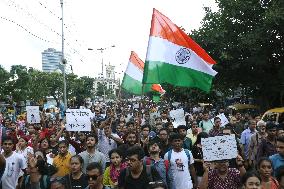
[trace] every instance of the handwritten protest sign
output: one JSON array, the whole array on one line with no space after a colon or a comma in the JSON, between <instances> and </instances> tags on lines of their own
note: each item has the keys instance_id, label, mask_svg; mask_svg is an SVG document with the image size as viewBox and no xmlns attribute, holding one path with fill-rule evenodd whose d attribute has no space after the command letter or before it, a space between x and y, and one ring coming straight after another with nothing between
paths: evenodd
<instances>
[{"instance_id":1,"label":"handwritten protest sign","mask_svg":"<svg viewBox=\"0 0 284 189\"><path fill-rule=\"evenodd\" d=\"M88 109L67 109L66 112L66 124L65 126L67 131L91 131L91 122L92 114L90 110Z\"/></svg>"},{"instance_id":2,"label":"handwritten protest sign","mask_svg":"<svg viewBox=\"0 0 284 189\"><path fill-rule=\"evenodd\" d=\"M39 106L26 106L27 116L27 122L30 123L40 123L40 119Z\"/></svg>"},{"instance_id":3,"label":"handwritten protest sign","mask_svg":"<svg viewBox=\"0 0 284 189\"><path fill-rule=\"evenodd\" d=\"M215 117L219 117L221 120L221 127L224 127L227 123L228 125L229 121L225 115L224 113L218 115ZM214 118L211 119L212 123L214 123Z\"/></svg>"},{"instance_id":4,"label":"handwritten protest sign","mask_svg":"<svg viewBox=\"0 0 284 189\"><path fill-rule=\"evenodd\" d=\"M174 120L173 124L176 129L179 125L186 125L185 118L185 114L183 109L181 108L182 109L171 110L170 113L170 117Z\"/></svg>"},{"instance_id":5,"label":"handwritten protest sign","mask_svg":"<svg viewBox=\"0 0 284 189\"><path fill-rule=\"evenodd\" d=\"M235 135L225 135L223 136L219 136L206 138L202 138L201 141L202 146L203 156L204 161L211 161L229 159L236 158L237 156L237 146L236 142Z\"/></svg>"}]
</instances>

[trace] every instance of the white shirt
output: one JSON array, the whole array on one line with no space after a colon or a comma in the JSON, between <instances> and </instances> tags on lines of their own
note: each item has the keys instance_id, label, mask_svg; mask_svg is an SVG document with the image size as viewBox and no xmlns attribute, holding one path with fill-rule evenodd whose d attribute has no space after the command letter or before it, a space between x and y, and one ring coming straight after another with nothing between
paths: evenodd
<instances>
[{"instance_id":1,"label":"white shirt","mask_svg":"<svg viewBox=\"0 0 284 189\"><path fill-rule=\"evenodd\" d=\"M15 152L13 152L12 155L7 158L5 158L6 160L6 166L1 182L2 180L2 188L5 189L15 189L18 182L18 178L21 170L27 168L27 165L24 156Z\"/></svg>"},{"instance_id":2,"label":"white shirt","mask_svg":"<svg viewBox=\"0 0 284 189\"><path fill-rule=\"evenodd\" d=\"M172 188L177 189L192 189L193 187L191 177L189 170L189 164L193 164L194 162L193 157L191 152L189 151L190 156L190 160L188 160L188 158L184 150L183 150L180 152L175 152L173 149L172 152L170 162L170 174L172 178L170 179L172 183L171 184ZM168 151L165 155L164 159L167 160L168 158Z\"/></svg>"}]
</instances>

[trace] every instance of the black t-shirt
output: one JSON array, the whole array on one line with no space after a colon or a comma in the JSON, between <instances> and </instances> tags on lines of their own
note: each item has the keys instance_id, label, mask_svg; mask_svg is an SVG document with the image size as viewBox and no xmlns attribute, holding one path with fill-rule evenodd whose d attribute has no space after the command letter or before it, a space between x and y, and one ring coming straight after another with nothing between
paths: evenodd
<instances>
[{"instance_id":1,"label":"black t-shirt","mask_svg":"<svg viewBox=\"0 0 284 189\"><path fill-rule=\"evenodd\" d=\"M66 189L84 189L88 186L88 182L86 178L86 175L84 174L82 174L80 178L76 180L71 177L73 176L69 175L66 175L64 178L66 182Z\"/></svg>"},{"instance_id":2,"label":"black t-shirt","mask_svg":"<svg viewBox=\"0 0 284 189\"><path fill-rule=\"evenodd\" d=\"M193 145L192 149L191 153L192 151L193 158L198 159L203 159L203 155L202 148L200 148L196 145ZM200 177L203 176L204 173L203 164L202 162L194 162L194 166L196 171L196 175Z\"/></svg>"},{"instance_id":3,"label":"black t-shirt","mask_svg":"<svg viewBox=\"0 0 284 189\"><path fill-rule=\"evenodd\" d=\"M118 181L118 185L119 187L123 187L125 189L144 189L148 188L149 182L151 182L148 177L146 170L146 166L143 166L143 170L139 177L139 178L136 179L132 177L130 169L129 171L129 175L126 179L126 169L122 170L122 171L119 176ZM151 167L152 181L162 180L159 174L155 168L153 167Z\"/></svg>"}]
</instances>

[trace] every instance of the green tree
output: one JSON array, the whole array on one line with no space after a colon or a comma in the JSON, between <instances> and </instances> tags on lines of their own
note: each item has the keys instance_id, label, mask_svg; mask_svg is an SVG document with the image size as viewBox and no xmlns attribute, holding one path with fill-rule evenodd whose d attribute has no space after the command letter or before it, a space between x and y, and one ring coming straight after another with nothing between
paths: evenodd
<instances>
[{"instance_id":1,"label":"green tree","mask_svg":"<svg viewBox=\"0 0 284 189\"><path fill-rule=\"evenodd\" d=\"M214 88L226 95L230 95L231 91L241 87L246 96L255 97L264 108L275 106L283 105L284 85L284 67L283 63L284 59L284 42L283 38L284 30L284 1L280 0L267 1L251 0L216 0L220 9L216 12L212 12L209 8L205 8L206 14L203 20L201 28L192 32L191 36L217 61L215 69L219 72L214 80Z\"/></svg>"},{"instance_id":2,"label":"green tree","mask_svg":"<svg viewBox=\"0 0 284 189\"><path fill-rule=\"evenodd\" d=\"M10 79L8 83L8 89L13 98L13 100L17 102L21 101L26 100L29 92L29 89L30 77L27 69L26 66L18 65L13 65L12 67L11 65L10 75Z\"/></svg>"},{"instance_id":3,"label":"green tree","mask_svg":"<svg viewBox=\"0 0 284 189\"><path fill-rule=\"evenodd\" d=\"M7 72L0 64L0 100L4 100L7 94L8 95L9 95L8 90L8 85L10 76L9 72Z\"/></svg>"}]
</instances>

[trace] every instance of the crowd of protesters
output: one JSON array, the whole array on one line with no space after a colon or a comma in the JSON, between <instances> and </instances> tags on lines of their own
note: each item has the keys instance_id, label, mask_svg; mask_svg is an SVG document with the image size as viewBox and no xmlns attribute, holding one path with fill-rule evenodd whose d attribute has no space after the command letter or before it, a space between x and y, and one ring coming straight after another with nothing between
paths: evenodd
<instances>
[{"instance_id":1,"label":"crowd of protesters","mask_svg":"<svg viewBox=\"0 0 284 189\"><path fill-rule=\"evenodd\" d=\"M2 136L1 144L0 169L1 185L2 189L107 189L111 188L124 189L189 189L194 188L207 189L284 189L284 132L283 123L265 122L260 119L261 115L242 114L238 112L232 115L226 114L230 123L221 126L221 119L215 116L225 111L221 107L217 110L203 109L197 110L187 104L181 104L180 107L175 107L170 104L158 105L154 103L142 101L137 109L129 100L107 104L101 103L90 107L93 114L92 119L92 130L88 132L70 132L65 130L65 119L60 114L50 113L48 109L41 111L41 123L37 124L27 123L24 118L12 119L3 112L0 117L0 132ZM204 138L234 134L236 139L238 152L237 158L231 159L225 159L212 162L204 162L201 139ZM174 122L169 113L174 108L183 108L186 113L185 120L187 124L174 126Z\"/></svg>"}]
</instances>

